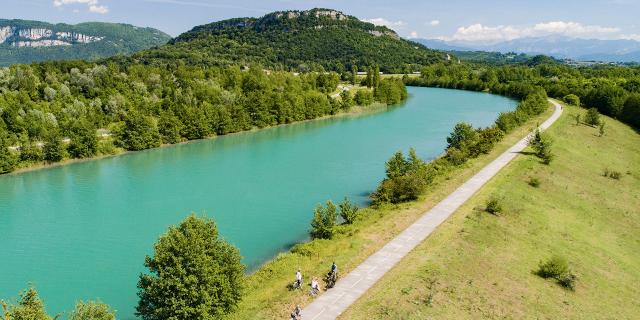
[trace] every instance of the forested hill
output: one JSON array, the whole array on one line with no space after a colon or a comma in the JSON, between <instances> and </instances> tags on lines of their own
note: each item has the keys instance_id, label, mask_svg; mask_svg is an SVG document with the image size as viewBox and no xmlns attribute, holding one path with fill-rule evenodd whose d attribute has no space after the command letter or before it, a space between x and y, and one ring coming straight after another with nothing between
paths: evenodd
<instances>
[{"instance_id":1,"label":"forested hill","mask_svg":"<svg viewBox=\"0 0 640 320\"><path fill-rule=\"evenodd\" d=\"M138 51L167 43L172 37L158 30L150 28L142 28L126 24L91 22L74 25L62 24L53 24L37 21L15 20L6 20L0 19L0 67L18 63L26 63L55 60L86 59L90 60L107 57L119 54L130 54Z\"/></svg>"},{"instance_id":2,"label":"forested hill","mask_svg":"<svg viewBox=\"0 0 640 320\"><path fill-rule=\"evenodd\" d=\"M259 18L239 18L222 21L196 27L173 40L169 45L146 51L135 57L148 63L157 63L161 61L183 61L188 64L229 64L236 63L249 64L258 63L270 68L304 71L313 70L351 71L352 66L364 67L379 65L382 72L394 73L418 71L420 66L445 61L445 54L427 48L423 45L400 38L393 30L362 21L334 10L326 9L314 9L306 11L284 11L271 13Z\"/></svg>"}]
</instances>

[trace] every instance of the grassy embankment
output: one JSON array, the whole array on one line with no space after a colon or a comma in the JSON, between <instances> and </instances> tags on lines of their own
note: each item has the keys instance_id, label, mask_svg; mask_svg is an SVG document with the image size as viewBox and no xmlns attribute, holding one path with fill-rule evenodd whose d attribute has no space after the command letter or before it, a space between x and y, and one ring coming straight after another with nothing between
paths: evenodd
<instances>
[{"instance_id":1,"label":"grassy embankment","mask_svg":"<svg viewBox=\"0 0 640 320\"><path fill-rule=\"evenodd\" d=\"M549 117L553 111L550 107L545 113L535 118L506 136L494 149L491 153L470 161L464 166L454 169L445 176L439 177L432 188L417 201L400 205L374 209L370 208L362 209L363 218L352 225L340 226L337 236L331 240L318 240L299 245L290 252L280 254L248 277L244 298L236 312L226 318L231 319L279 319L287 317L296 304L303 306L311 301L309 294L309 280L314 276L321 278L328 270L332 261L336 261L342 274L353 269L418 218L424 212L432 207L492 160L532 130L536 124ZM295 272L299 267L302 271L306 284L302 291L291 291L286 288L293 281ZM342 199L332 199L336 202Z\"/></svg>"},{"instance_id":2,"label":"grassy embankment","mask_svg":"<svg viewBox=\"0 0 640 320\"><path fill-rule=\"evenodd\" d=\"M569 106L549 132L555 142L552 148L556 155L555 161L546 167L531 155L520 156L491 181L424 242L405 258L343 315L343 319L477 319L481 318L536 319L637 319L640 314L640 190L640 135L618 121L606 118L605 136L599 137L597 128L575 124L574 114L585 112ZM553 255L565 256L577 278L575 292L565 289L552 280L545 280L534 274L540 261ZM498 196L503 201L504 213L496 216L481 211L490 196ZM603 177L606 168L621 172L620 180ZM540 185L536 188L527 184L531 176L540 179Z\"/></svg>"}]
</instances>

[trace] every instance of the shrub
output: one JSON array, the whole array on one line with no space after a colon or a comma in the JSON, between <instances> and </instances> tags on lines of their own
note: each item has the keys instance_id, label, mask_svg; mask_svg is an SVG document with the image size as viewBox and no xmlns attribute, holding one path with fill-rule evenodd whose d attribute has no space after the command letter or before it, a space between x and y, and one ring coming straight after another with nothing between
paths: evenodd
<instances>
[{"instance_id":1,"label":"shrub","mask_svg":"<svg viewBox=\"0 0 640 320\"><path fill-rule=\"evenodd\" d=\"M314 239L331 239L333 236L335 231L334 228L337 223L337 209L332 201L327 201L326 208L319 204L314 210L314 216L312 220L311 225L310 236Z\"/></svg>"},{"instance_id":2,"label":"shrub","mask_svg":"<svg viewBox=\"0 0 640 320\"><path fill-rule=\"evenodd\" d=\"M543 263L541 262L538 269L537 274L542 277L546 279L547 278L558 278L565 275L569 272L568 262L565 258L555 255L550 258L550 259Z\"/></svg>"},{"instance_id":3,"label":"shrub","mask_svg":"<svg viewBox=\"0 0 640 320\"><path fill-rule=\"evenodd\" d=\"M568 290L574 291L575 289L575 285L577 278L573 273L569 272L567 272L567 273L557 278L558 283L565 288L570 289Z\"/></svg>"},{"instance_id":4,"label":"shrub","mask_svg":"<svg viewBox=\"0 0 640 320\"><path fill-rule=\"evenodd\" d=\"M619 171L611 170L607 168L605 168L603 175L606 177L617 180L621 180L620 179L622 175Z\"/></svg>"},{"instance_id":5,"label":"shrub","mask_svg":"<svg viewBox=\"0 0 640 320\"><path fill-rule=\"evenodd\" d=\"M596 126L600 124L600 115L597 109L595 108L589 108L586 113L584 120L586 124L588 124L592 126Z\"/></svg>"},{"instance_id":6,"label":"shrub","mask_svg":"<svg viewBox=\"0 0 640 320\"><path fill-rule=\"evenodd\" d=\"M605 129L604 131L605 126L605 122L604 121L600 121L599 128L599 136L602 137L605 133Z\"/></svg>"},{"instance_id":7,"label":"shrub","mask_svg":"<svg viewBox=\"0 0 640 320\"><path fill-rule=\"evenodd\" d=\"M581 116L580 114L576 114L575 116L574 114L574 118L576 122L576 125L580 125L581 121Z\"/></svg>"},{"instance_id":8,"label":"shrub","mask_svg":"<svg viewBox=\"0 0 640 320\"><path fill-rule=\"evenodd\" d=\"M528 185L533 186L531 187L538 188L540 185L540 180L538 178L532 177L527 181Z\"/></svg>"},{"instance_id":9,"label":"shrub","mask_svg":"<svg viewBox=\"0 0 640 320\"><path fill-rule=\"evenodd\" d=\"M492 214L496 215L502 212L502 205L500 201L497 197L492 197L487 201L485 211Z\"/></svg>"},{"instance_id":10,"label":"shrub","mask_svg":"<svg viewBox=\"0 0 640 320\"><path fill-rule=\"evenodd\" d=\"M354 204L350 202L348 198L345 197L344 199L339 205L340 210L340 214L343 219L347 224L351 224L356 221L359 215L359 208Z\"/></svg>"}]
</instances>

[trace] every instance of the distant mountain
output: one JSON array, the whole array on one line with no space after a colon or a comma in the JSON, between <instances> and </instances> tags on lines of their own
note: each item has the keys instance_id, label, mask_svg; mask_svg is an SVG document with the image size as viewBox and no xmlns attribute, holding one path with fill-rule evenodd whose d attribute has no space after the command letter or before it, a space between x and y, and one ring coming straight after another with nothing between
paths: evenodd
<instances>
[{"instance_id":1,"label":"distant mountain","mask_svg":"<svg viewBox=\"0 0 640 320\"><path fill-rule=\"evenodd\" d=\"M167 43L172 37L158 30L150 28L141 28L126 24L91 22L74 25L62 24L53 24L37 21L15 20L8 20L0 19L0 66L5 66L17 63L26 63L50 60L95 59L121 54L128 54Z\"/></svg>"},{"instance_id":2,"label":"distant mountain","mask_svg":"<svg viewBox=\"0 0 640 320\"><path fill-rule=\"evenodd\" d=\"M449 51L474 51L474 49L467 47L456 45L443 40L435 39L422 39L411 39L414 41L424 45L428 48L436 50Z\"/></svg>"},{"instance_id":3,"label":"distant mountain","mask_svg":"<svg viewBox=\"0 0 640 320\"><path fill-rule=\"evenodd\" d=\"M546 36L548 37L522 38L508 41L489 44L478 42L442 41L446 45L467 48L465 51L479 50L484 51L493 51L505 53L512 52L523 53L531 55L536 55L540 54L549 55L558 58L567 58L577 60L591 60L613 62L640 62L640 42L631 40L610 40L582 39L559 36Z\"/></svg>"},{"instance_id":4,"label":"distant mountain","mask_svg":"<svg viewBox=\"0 0 640 320\"><path fill-rule=\"evenodd\" d=\"M135 55L134 59L155 63L159 60L174 61L181 59L190 63L213 64L228 63L238 63L245 64L258 63L268 67L301 70L322 68L337 71L350 70L352 65L360 67L379 65L383 72L398 72L419 70L419 65L425 65L444 60L446 54L429 49L418 43L402 39L393 30L362 21L338 11L329 9L313 9L306 11L281 11L268 14L260 18L239 18L221 21L196 27L172 40L169 45L154 49Z\"/></svg>"}]
</instances>

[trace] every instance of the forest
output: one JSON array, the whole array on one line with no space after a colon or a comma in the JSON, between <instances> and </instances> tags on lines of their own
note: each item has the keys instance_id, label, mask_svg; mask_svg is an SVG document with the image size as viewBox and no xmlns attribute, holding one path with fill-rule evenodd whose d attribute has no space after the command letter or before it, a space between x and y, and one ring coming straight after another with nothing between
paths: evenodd
<instances>
[{"instance_id":1,"label":"forest","mask_svg":"<svg viewBox=\"0 0 640 320\"><path fill-rule=\"evenodd\" d=\"M424 67L419 78L405 78L407 85L438 87L490 92L520 99L542 88L548 96L559 99L571 104L596 109L601 113L618 119L636 128L640 128L640 67L603 65L590 67L573 67L558 63L541 55L523 64L508 65L499 67L482 64L436 64Z\"/></svg>"},{"instance_id":2,"label":"forest","mask_svg":"<svg viewBox=\"0 0 640 320\"><path fill-rule=\"evenodd\" d=\"M45 162L52 163L71 158L86 158L117 153L123 150L141 150L179 142L311 119L344 111L356 104L366 106L376 101L388 104L397 103L406 98L406 90L401 79L378 79L367 87L334 94L340 81L339 74L329 72L296 74L282 71L268 71L257 65L243 70L238 66L204 68L199 66L158 67L139 64L123 66L113 62L102 64L75 61L71 62L51 62L29 65L17 65L0 70L0 173Z\"/></svg>"}]
</instances>

